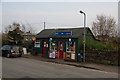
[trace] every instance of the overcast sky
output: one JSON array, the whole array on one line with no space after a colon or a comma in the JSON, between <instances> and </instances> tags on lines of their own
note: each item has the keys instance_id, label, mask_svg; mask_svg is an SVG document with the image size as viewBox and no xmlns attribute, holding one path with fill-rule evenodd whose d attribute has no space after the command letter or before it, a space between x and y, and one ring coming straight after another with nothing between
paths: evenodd
<instances>
[{"instance_id":1,"label":"overcast sky","mask_svg":"<svg viewBox=\"0 0 120 80\"><path fill-rule=\"evenodd\" d=\"M96 15L100 15L103 14L107 16L111 16L111 17L115 18L116 22L118 19L118 2L8 2L3 1L1 7L0 5L0 9L2 6L2 15L2 19L0 19L2 22L2 26L4 27L13 23L14 22L18 22L27 26L31 25L37 33L43 29L43 22L46 22L46 27L47 29L52 28L67 28L71 27L75 28L82 27L83 25L83 15L78 12L81 10L82 10L86 13L87 17L87 26L91 28L91 24L94 20L95 22ZM1 16L1 12L0 14Z\"/></svg>"}]
</instances>

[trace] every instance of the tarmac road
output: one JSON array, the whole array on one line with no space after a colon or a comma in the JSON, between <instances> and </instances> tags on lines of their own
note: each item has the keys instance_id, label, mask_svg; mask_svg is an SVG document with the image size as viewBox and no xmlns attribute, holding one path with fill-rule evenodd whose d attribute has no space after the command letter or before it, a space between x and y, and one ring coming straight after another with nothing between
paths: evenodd
<instances>
[{"instance_id":1,"label":"tarmac road","mask_svg":"<svg viewBox=\"0 0 120 80\"><path fill-rule=\"evenodd\" d=\"M58 64L54 63L41 61L32 59L28 59L23 57L17 58L5 58L5 56L2 60L2 77L5 78L118 78L118 74L117 73L107 72L91 69L83 68L76 67L62 64Z\"/></svg>"}]
</instances>

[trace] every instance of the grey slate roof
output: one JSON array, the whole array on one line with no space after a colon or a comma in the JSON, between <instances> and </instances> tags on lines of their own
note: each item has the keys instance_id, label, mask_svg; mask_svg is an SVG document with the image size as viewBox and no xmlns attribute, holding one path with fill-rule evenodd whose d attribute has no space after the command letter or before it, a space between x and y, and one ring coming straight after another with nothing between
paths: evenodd
<instances>
[{"instance_id":1,"label":"grey slate roof","mask_svg":"<svg viewBox=\"0 0 120 80\"><path fill-rule=\"evenodd\" d=\"M84 28L83 27L81 28L72 28L58 29L46 29L41 31L41 32L36 35L36 38L70 38L68 37L73 38L77 38L84 34ZM70 36L56 36L55 33L57 32L72 32L72 35ZM87 30L91 31L87 26L86 28L86 32Z\"/></svg>"}]
</instances>

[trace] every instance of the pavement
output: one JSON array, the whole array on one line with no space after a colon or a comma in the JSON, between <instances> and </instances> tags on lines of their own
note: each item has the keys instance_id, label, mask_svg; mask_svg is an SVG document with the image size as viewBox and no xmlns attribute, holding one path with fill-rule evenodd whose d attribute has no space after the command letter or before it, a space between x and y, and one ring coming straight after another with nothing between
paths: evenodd
<instances>
[{"instance_id":1,"label":"pavement","mask_svg":"<svg viewBox=\"0 0 120 80\"><path fill-rule=\"evenodd\" d=\"M84 62L72 62L59 59L52 59L39 56L29 55L31 54L27 55L23 55L24 58L34 59L42 61L55 63L62 64L70 65L73 66L86 68L98 70L107 72L111 72L120 74L119 71L120 73L119 68L120 70L120 65L119 67L117 66L107 65L94 63Z\"/></svg>"}]
</instances>

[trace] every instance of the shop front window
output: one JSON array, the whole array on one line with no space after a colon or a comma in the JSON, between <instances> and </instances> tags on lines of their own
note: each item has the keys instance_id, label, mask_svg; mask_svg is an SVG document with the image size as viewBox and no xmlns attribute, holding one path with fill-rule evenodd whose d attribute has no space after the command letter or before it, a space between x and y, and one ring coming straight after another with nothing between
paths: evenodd
<instances>
[{"instance_id":1,"label":"shop front window","mask_svg":"<svg viewBox=\"0 0 120 80\"><path fill-rule=\"evenodd\" d=\"M51 41L50 44L50 52L49 57L51 58L55 58L55 53L57 50L57 45L55 41Z\"/></svg>"},{"instance_id":2,"label":"shop front window","mask_svg":"<svg viewBox=\"0 0 120 80\"><path fill-rule=\"evenodd\" d=\"M76 59L75 56L76 56L75 53L75 46L76 46L75 42L69 41L70 42L66 42L66 59L70 59L75 60Z\"/></svg>"},{"instance_id":3,"label":"shop front window","mask_svg":"<svg viewBox=\"0 0 120 80\"><path fill-rule=\"evenodd\" d=\"M64 44L60 43L60 50L63 50L63 45Z\"/></svg>"},{"instance_id":4,"label":"shop front window","mask_svg":"<svg viewBox=\"0 0 120 80\"><path fill-rule=\"evenodd\" d=\"M66 42L66 52L70 52L75 53L75 42Z\"/></svg>"},{"instance_id":5,"label":"shop front window","mask_svg":"<svg viewBox=\"0 0 120 80\"><path fill-rule=\"evenodd\" d=\"M47 47L47 43L48 42L44 41L44 47Z\"/></svg>"},{"instance_id":6,"label":"shop front window","mask_svg":"<svg viewBox=\"0 0 120 80\"><path fill-rule=\"evenodd\" d=\"M57 47L56 42L50 42L50 50L57 51Z\"/></svg>"}]
</instances>

